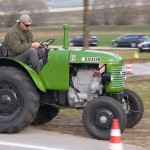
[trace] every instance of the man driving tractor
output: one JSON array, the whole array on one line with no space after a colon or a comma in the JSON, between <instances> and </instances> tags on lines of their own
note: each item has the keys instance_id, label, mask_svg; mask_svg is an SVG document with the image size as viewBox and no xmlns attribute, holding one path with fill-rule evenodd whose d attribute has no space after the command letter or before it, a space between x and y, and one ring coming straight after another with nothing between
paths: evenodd
<instances>
[{"instance_id":1,"label":"man driving tractor","mask_svg":"<svg viewBox=\"0 0 150 150\"><path fill-rule=\"evenodd\" d=\"M30 16L25 14L23 15L21 15L19 20L15 21L17 22L7 33L5 37L5 44L7 45L8 53L8 57L10 57L23 62L29 65L31 65L34 70L38 73L41 69L41 67L39 63L38 62L38 55L37 51L40 46L41 46L40 42L33 42L33 35L29 28L32 24L32 20Z\"/></svg>"}]
</instances>

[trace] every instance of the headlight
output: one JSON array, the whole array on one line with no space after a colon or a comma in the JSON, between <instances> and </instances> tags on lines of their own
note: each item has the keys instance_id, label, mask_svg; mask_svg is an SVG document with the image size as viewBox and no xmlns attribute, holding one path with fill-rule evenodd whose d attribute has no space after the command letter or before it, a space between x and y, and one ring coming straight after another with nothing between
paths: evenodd
<instances>
[{"instance_id":1,"label":"headlight","mask_svg":"<svg viewBox=\"0 0 150 150\"><path fill-rule=\"evenodd\" d=\"M102 79L106 82L110 82L114 80L113 79L112 73L103 73L102 75Z\"/></svg>"}]
</instances>

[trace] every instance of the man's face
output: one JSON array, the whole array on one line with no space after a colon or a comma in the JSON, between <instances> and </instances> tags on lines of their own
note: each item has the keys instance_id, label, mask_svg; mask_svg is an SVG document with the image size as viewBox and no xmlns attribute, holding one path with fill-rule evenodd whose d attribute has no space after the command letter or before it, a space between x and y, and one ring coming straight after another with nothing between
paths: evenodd
<instances>
[{"instance_id":1,"label":"man's face","mask_svg":"<svg viewBox=\"0 0 150 150\"><path fill-rule=\"evenodd\" d=\"M29 27L32 25L27 25L22 22L20 22L20 26L25 30L29 30Z\"/></svg>"}]
</instances>

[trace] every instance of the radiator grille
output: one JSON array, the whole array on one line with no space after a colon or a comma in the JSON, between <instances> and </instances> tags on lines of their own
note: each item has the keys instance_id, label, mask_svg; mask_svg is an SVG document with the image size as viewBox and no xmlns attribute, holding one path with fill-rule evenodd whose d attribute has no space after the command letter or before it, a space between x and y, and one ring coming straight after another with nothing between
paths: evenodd
<instances>
[{"instance_id":1,"label":"radiator grille","mask_svg":"<svg viewBox=\"0 0 150 150\"><path fill-rule=\"evenodd\" d=\"M124 66L122 67L113 67L110 69L110 73L111 71L113 76L113 80L111 83L110 81L109 88L113 89L117 89L115 90L122 88L124 88L125 78L126 74L125 76L125 70Z\"/></svg>"}]
</instances>

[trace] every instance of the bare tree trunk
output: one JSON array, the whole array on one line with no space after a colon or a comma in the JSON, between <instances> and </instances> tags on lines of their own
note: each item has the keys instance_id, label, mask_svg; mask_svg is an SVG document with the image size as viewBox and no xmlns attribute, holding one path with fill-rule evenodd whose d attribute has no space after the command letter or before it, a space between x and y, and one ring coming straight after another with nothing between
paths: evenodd
<instances>
[{"instance_id":1,"label":"bare tree trunk","mask_svg":"<svg viewBox=\"0 0 150 150\"><path fill-rule=\"evenodd\" d=\"M89 24L88 20L89 16L88 14L89 14L88 8L89 2L89 0L84 0L84 14L83 18L84 22L83 26L84 38L84 49L88 49L89 45L88 37L89 33Z\"/></svg>"}]
</instances>

